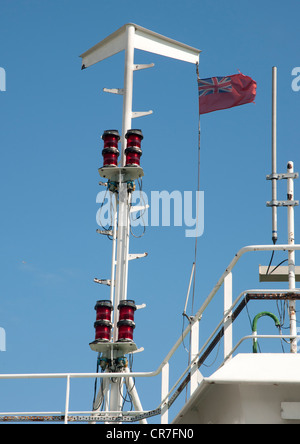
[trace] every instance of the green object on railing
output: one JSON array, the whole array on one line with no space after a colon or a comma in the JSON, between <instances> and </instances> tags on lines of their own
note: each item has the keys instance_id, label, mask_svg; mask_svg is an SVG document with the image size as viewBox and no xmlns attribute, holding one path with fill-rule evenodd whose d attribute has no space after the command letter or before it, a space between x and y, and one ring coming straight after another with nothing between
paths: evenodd
<instances>
[{"instance_id":1,"label":"green object on railing","mask_svg":"<svg viewBox=\"0 0 300 444\"><path fill-rule=\"evenodd\" d=\"M258 319L259 319L264 316L268 316L272 318L274 320L276 327L280 327L281 325L278 319L273 313L269 312L262 312L258 314L257 314L253 320L252 327L252 333L253 335L257 333L257 325ZM254 338L253 341L253 353L257 353L257 339Z\"/></svg>"}]
</instances>

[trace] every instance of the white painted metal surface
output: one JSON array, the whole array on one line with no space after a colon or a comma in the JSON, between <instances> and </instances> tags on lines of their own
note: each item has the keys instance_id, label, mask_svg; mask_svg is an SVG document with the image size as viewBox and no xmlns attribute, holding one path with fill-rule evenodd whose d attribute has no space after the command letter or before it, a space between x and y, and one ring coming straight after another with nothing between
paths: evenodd
<instances>
[{"instance_id":1,"label":"white painted metal surface","mask_svg":"<svg viewBox=\"0 0 300 444\"><path fill-rule=\"evenodd\" d=\"M259 274L260 282L288 282L289 280L289 275L288 266L280 266L275 269L274 268L276 267L271 267L269 271L269 274L267 274L268 268L270 267L266 266L259 265ZM296 266L295 269L295 278L298 283L300 280L300 266Z\"/></svg>"},{"instance_id":2,"label":"white painted metal surface","mask_svg":"<svg viewBox=\"0 0 300 444\"><path fill-rule=\"evenodd\" d=\"M289 290L295 289L295 284L296 280L295 275L295 251L288 251L288 261L289 283ZM294 218L294 205L287 206L288 216L288 241L289 245L294 245L295 241ZM290 301L289 304L290 326L290 335L297 335L296 312L296 301ZM290 202L294 200L294 180L291 178L287 178L287 198ZM291 348L291 353L297 353L297 342L294 338L291 342L290 350ZM293 162L288 162L287 171L289 173L294 173L294 166Z\"/></svg>"},{"instance_id":3,"label":"white painted metal surface","mask_svg":"<svg viewBox=\"0 0 300 444\"><path fill-rule=\"evenodd\" d=\"M277 67L273 67L272 70L272 173L274 176L277 172ZM277 233L277 207L273 205L272 210L272 238L274 245L277 241L278 236ZM272 200L273 202L277 201L277 180L273 176L272 183Z\"/></svg>"},{"instance_id":4,"label":"white painted metal surface","mask_svg":"<svg viewBox=\"0 0 300 444\"><path fill-rule=\"evenodd\" d=\"M282 419L293 420L300 420L300 402L282 402L281 405L281 417Z\"/></svg>"},{"instance_id":5,"label":"white painted metal surface","mask_svg":"<svg viewBox=\"0 0 300 444\"><path fill-rule=\"evenodd\" d=\"M240 353L229 361L206 380L211 383L233 383L237 384L242 383L270 384L270 385L282 383L291 383L300 384L300 355L287 353L285 354L262 353L254 354L253 353L245 354Z\"/></svg>"},{"instance_id":6,"label":"white painted metal surface","mask_svg":"<svg viewBox=\"0 0 300 444\"><path fill-rule=\"evenodd\" d=\"M224 358L229 354L232 349L233 343L232 344L233 339L232 332L232 322L231 317L232 313L231 309L232 303L232 273L229 273L224 280L224 315L225 319L224 326Z\"/></svg>"},{"instance_id":7,"label":"white painted metal surface","mask_svg":"<svg viewBox=\"0 0 300 444\"><path fill-rule=\"evenodd\" d=\"M113 55L125 50L126 44L126 39L125 37L128 27L134 28L134 40L133 42L134 48L165 56L191 63L195 63L199 62L199 55L201 51L188 45L179 42L132 23L128 23L123 26L106 38L81 55L83 65L86 68Z\"/></svg>"},{"instance_id":8,"label":"white painted metal surface","mask_svg":"<svg viewBox=\"0 0 300 444\"><path fill-rule=\"evenodd\" d=\"M290 423L286 420L300 420L296 413L298 404L292 409L293 415L285 408L286 413L282 415L282 402L288 399L294 402L300 400L300 356L293 354L239 354L209 377L204 379L197 390L174 420L172 424L193 424L197 423L226 424L271 424Z\"/></svg>"}]
</instances>

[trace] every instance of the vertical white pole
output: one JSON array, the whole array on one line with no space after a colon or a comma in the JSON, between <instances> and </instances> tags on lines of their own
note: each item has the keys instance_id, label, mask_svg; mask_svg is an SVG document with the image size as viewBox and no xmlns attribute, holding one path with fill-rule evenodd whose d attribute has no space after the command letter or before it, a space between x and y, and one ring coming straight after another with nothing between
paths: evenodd
<instances>
[{"instance_id":1,"label":"vertical white pole","mask_svg":"<svg viewBox=\"0 0 300 444\"><path fill-rule=\"evenodd\" d=\"M65 410L65 415L64 424L68 424L68 420L69 406L70 388L70 375L67 375L67 380L66 393Z\"/></svg>"},{"instance_id":2,"label":"vertical white pole","mask_svg":"<svg viewBox=\"0 0 300 444\"><path fill-rule=\"evenodd\" d=\"M277 67L273 67L272 70L272 175L277 174ZM272 238L274 245L277 241L277 206L272 205ZM277 179L272 178L272 198L273 204L277 199Z\"/></svg>"},{"instance_id":3,"label":"vertical white pole","mask_svg":"<svg viewBox=\"0 0 300 444\"><path fill-rule=\"evenodd\" d=\"M232 327L231 312L229 312L229 309L232 305L232 274L231 272L224 278L224 316L226 316L224 324L224 359L231 352L233 344L232 343Z\"/></svg>"},{"instance_id":4,"label":"vertical white pole","mask_svg":"<svg viewBox=\"0 0 300 444\"><path fill-rule=\"evenodd\" d=\"M161 387L161 399L163 400L168 393L169 391L169 364L167 361L162 368L161 379L162 380ZM168 398L167 398L162 406L161 411L161 424L168 424L168 408L167 401L168 403Z\"/></svg>"},{"instance_id":5,"label":"vertical white pole","mask_svg":"<svg viewBox=\"0 0 300 444\"><path fill-rule=\"evenodd\" d=\"M123 378L112 378L110 382L110 411L121 411L122 407L123 383Z\"/></svg>"},{"instance_id":6,"label":"vertical white pole","mask_svg":"<svg viewBox=\"0 0 300 444\"><path fill-rule=\"evenodd\" d=\"M289 289L295 289L295 251L288 251L288 262L289 284ZM294 231L294 206L287 206L288 216L288 245L294 245L295 234ZM296 315L296 301L290 301L289 304L290 326L290 334L297 336ZM287 178L287 199L290 201L294 200L294 178ZM297 339L292 339L290 349L291 353L297 353ZM288 162L287 169L287 173L294 173L294 166L293 162Z\"/></svg>"},{"instance_id":7,"label":"vertical white pole","mask_svg":"<svg viewBox=\"0 0 300 444\"><path fill-rule=\"evenodd\" d=\"M110 299L112 304L114 303L114 299L115 279L116 255L116 249L117 229L117 197L116 193L114 193L113 198L113 231L112 252L111 273L111 282L110 295Z\"/></svg>"},{"instance_id":8,"label":"vertical white pole","mask_svg":"<svg viewBox=\"0 0 300 444\"><path fill-rule=\"evenodd\" d=\"M192 324L191 329L191 348L190 352L191 356L191 362L194 360L199 351L199 322L197 321ZM190 374L190 395L192 395L197 388L198 386L198 368L197 364L196 364L191 367Z\"/></svg>"},{"instance_id":9,"label":"vertical white pole","mask_svg":"<svg viewBox=\"0 0 300 444\"><path fill-rule=\"evenodd\" d=\"M126 236L123 223L124 219L124 210L126 209L127 191L127 184L122 183L124 175L120 172L119 179L119 204L118 221L117 244L117 250L116 273L115 284L114 307L113 339L115 343L117 340L117 332L118 312L117 308L122 297L122 288L124 268L124 244ZM126 185L126 187L123 186Z\"/></svg>"},{"instance_id":10,"label":"vertical white pole","mask_svg":"<svg viewBox=\"0 0 300 444\"><path fill-rule=\"evenodd\" d=\"M133 405L136 411L143 411L142 405L139 398L133 377L129 377L124 379L129 393L133 403ZM141 424L147 424L147 419L143 419L138 422ZM125 373L130 374L130 371L127 366L127 368L125 368Z\"/></svg>"},{"instance_id":11,"label":"vertical white pole","mask_svg":"<svg viewBox=\"0 0 300 444\"><path fill-rule=\"evenodd\" d=\"M117 247L116 281L115 286L114 311L114 342L117 338L118 306L120 301L127 298L128 253L129 247L129 197L127 189L127 184L124 180L124 176L120 170L119 181L119 207L118 224ZM121 166L125 166L125 150L126 142L125 135L128 129L131 129L132 109L134 58L134 38L135 30L134 26L130 25L126 29L125 66L124 73L123 111L121 146ZM110 411L121 411L122 405L122 398L123 380L118 379L115 383L111 382L110 401Z\"/></svg>"},{"instance_id":12,"label":"vertical white pole","mask_svg":"<svg viewBox=\"0 0 300 444\"><path fill-rule=\"evenodd\" d=\"M119 214L118 227L117 250L117 262L115 296L116 298L115 309L117 308L116 304L122 299L126 299L126 293L128 266L129 232L129 216L127 184L123 182L122 176L120 173L119 192ZM133 82L134 44L134 36L135 30L134 26L130 25L126 29L125 67L124 74L123 112L121 144L121 166L125 166L125 150L126 142L125 135L128 129L131 129L132 109Z\"/></svg>"},{"instance_id":13,"label":"vertical white pole","mask_svg":"<svg viewBox=\"0 0 300 444\"><path fill-rule=\"evenodd\" d=\"M127 42L125 50L125 59L124 82L123 105L122 134L121 139L122 148L121 157L121 166L125 166L125 152L126 142L125 135L128 130L131 129L132 111L133 84L133 79L134 51L134 40L135 30L134 26L130 25L126 29L126 38Z\"/></svg>"}]
</instances>

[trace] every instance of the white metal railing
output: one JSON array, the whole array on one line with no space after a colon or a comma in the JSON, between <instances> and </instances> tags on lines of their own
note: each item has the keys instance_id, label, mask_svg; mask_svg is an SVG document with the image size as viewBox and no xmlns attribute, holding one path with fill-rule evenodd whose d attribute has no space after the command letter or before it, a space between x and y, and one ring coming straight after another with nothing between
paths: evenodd
<instances>
[{"instance_id":1,"label":"white metal railing","mask_svg":"<svg viewBox=\"0 0 300 444\"><path fill-rule=\"evenodd\" d=\"M300 339L300 335L270 335L264 334L256 335L258 334L253 334L251 335L247 335L241 338L235 346L225 358L224 363L231 357L244 341L250 339L254 340L266 338L264 339Z\"/></svg>"},{"instance_id":2,"label":"white metal railing","mask_svg":"<svg viewBox=\"0 0 300 444\"><path fill-rule=\"evenodd\" d=\"M50 420L49 415L58 420L63 420L65 424L71 421L94 421L119 422L138 421L144 418L161 414L161 423L168 423L168 412L170 405L170 398L172 394L171 404L177 396L173 393L186 375L190 374L189 381L194 390L203 376L197 369L197 361L205 349L212 340L220 328L224 325L224 362L229 359L245 339L253 339L253 335L246 336L240 340L236 346L232 348L232 339L229 322L230 314L247 292L243 291L232 304L232 285L226 285L224 297L227 301L224 311L224 316L202 347L193 357L191 362L173 386L169 389L169 361L189 333L191 333L191 344L195 338L195 331L198 336L198 322L220 288L231 274L232 270L243 255L248 252L265 251L291 251L300 250L300 245L255 245L243 247L234 257L194 317L156 370L148 372L131 372L129 377L153 377L162 374L161 402L155 410L129 412L109 411L98 412L92 411L69 411L70 389L70 379L85 378L122 378L127 377L122 373L61 373L39 374L0 374L0 380L9 379L45 379L62 378L66 379L66 387L65 410L61 412L0 412L0 418L7 417L8 419L23 420L32 416L40 416L40 420ZM256 335L255 338L283 338L296 339L300 337L293 335ZM252 293L273 293L278 290L247 290ZM281 289L280 292L300 293L300 289L288 290Z\"/></svg>"}]
</instances>

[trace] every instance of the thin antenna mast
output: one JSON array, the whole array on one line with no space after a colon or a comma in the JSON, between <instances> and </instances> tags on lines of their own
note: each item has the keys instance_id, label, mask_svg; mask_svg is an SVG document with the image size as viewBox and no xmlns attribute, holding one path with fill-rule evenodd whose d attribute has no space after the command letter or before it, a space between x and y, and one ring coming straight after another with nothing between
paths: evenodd
<instances>
[{"instance_id":1,"label":"thin antenna mast","mask_svg":"<svg viewBox=\"0 0 300 444\"><path fill-rule=\"evenodd\" d=\"M272 70L272 200L274 204L277 200L277 147L277 67L273 67ZM275 245L277 241L277 206L273 204L272 209L272 240Z\"/></svg>"},{"instance_id":2,"label":"thin antenna mast","mask_svg":"<svg viewBox=\"0 0 300 444\"><path fill-rule=\"evenodd\" d=\"M121 158L120 167L108 168L100 168L99 172L101 176L117 183L118 191L117 207L114 214L113 249L110 296L114 314L113 325L113 342L97 343L97 340L90 344L92 350L102 353L102 370L124 372L124 378L115 380L111 379L110 388L106 387L100 391L96 399L103 400L105 391L105 405L109 412L121 412L123 403L122 390L124 382L126 383L136 410L143 410L127 366L122 363L127 361L123 355L137 351L136 345L132 343L118 343L118 308L121 301L128 303L127 298L128 260L132 258L129 254L130 213L129 208L131 197L131 192L128 187L128 183L143 176L143 171L141 167L134 168L126 166L125 149L126 140L125 136L131 128L131 122L133 118L149 115L153 111L137 112L132 112L133 82L133 71L153 67L155 64L143 65L134 64L134 50L138 49L195 64L199 63L199 50L131 23L125 25L96 45L81 55L82 61L82 70L124 50L125 54L124 83L124 89L116 88L110 89L104 88L105 92L123 95L123 110L121 144ZM139 422L146 423L145 418ZM146 256L137 254L136 257Z\"/></svg>"},{"instance_id":3,"label":"thin antenna mast","mask_svg":"<svg viewBox=\"0 0 300 444\"><path fill-rule=\"evenodd\" d=\"M299 201L294 201L294 179L298 178L299 174L294 172L294 165L292 161L288 162L286 174L277 174L277 91L277 67L273 67L272 70L272 174L267 176L267 180L272 180L272 201L267 202L267 206L272 206L272 238L274 245L277 241L277 206L287 206L288 244L290 245L294 245L295 236L294 229L294 207L299 205ZM295 251L289 250L288 253L288 273L289 289L294 291L295 287L296 278L295 265ZM296 317L296 302L290 299L289 304L290 332L291 336L297 336ZM287 200L283 201L277 201L277 181L282 179L287 179ZM297 353L297 338L291 339L290 348L290 353ZM273 256L272 257L268 269L269 271Z\"/></svg>"}]
</instances>

